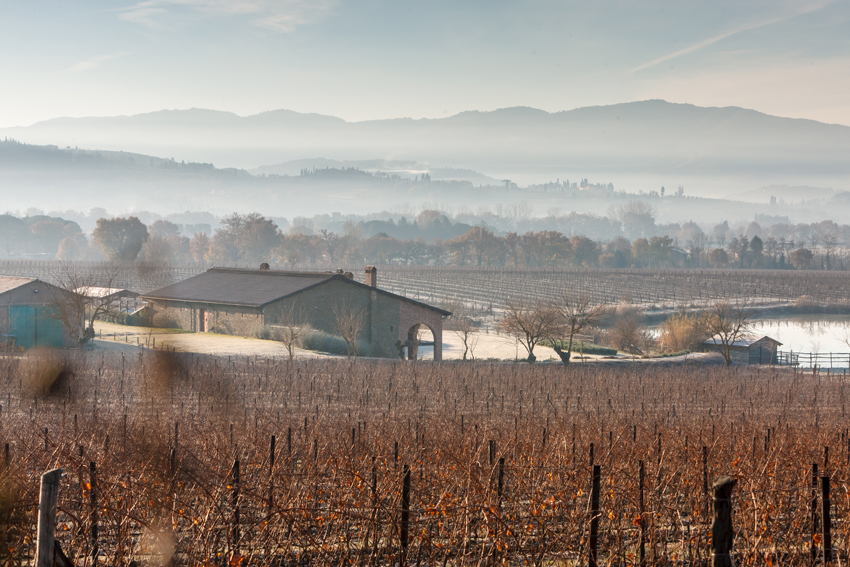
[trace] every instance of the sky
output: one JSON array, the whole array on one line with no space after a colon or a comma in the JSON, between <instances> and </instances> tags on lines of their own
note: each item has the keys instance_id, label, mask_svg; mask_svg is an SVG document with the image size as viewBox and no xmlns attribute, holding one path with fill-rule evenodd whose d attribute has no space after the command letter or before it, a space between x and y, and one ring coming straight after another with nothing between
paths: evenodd
<instances>
[{"instance_id":1,"label":"sky","mask_svg":"<svg viewBox=\"0 0 850 567\"><path fill-rule=\"evenodd\" d=\"M441 117L464 111L526 106L552 111L649 99L709 106L739 106L777 115L850 125L850 0L546 0L144 0L0 0L0 127L23 126L55 117L129 115L165 109L208 108L248 115L279 108L332 115L352 121L401 117Z\"/></svg>"}]
</instances>

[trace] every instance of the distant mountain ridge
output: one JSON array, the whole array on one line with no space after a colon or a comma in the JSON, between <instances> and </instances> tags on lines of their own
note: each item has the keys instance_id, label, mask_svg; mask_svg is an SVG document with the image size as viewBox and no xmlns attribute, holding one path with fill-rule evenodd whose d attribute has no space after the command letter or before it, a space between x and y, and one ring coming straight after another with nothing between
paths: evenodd
<instances>
[{"instance_id":1,"label":"distant mountain ridge","mask_svg":"<svg viewBox=\"0 0 850 567\"><path fill-rule=\"evenodd\" d=\"M28 127L0 129L0 137L10 136L28 143L67 145L174 157L178 160L212 162L221 167L252 168L322 155L340 161L375 159L432 163L489 173L490 168L571 168L575 170L701 174L749 174L788 172L797 175L850 175L850 127L807 120L777 117L737 107L710 108L653 100L589 107L552 113L523 106L487 111L468 111L444 118L402 118L348 122L337 117L276 110L244 117L228 112L201 109L167 110L131 116L51 119Z\"/></svg>"}]
</instances>

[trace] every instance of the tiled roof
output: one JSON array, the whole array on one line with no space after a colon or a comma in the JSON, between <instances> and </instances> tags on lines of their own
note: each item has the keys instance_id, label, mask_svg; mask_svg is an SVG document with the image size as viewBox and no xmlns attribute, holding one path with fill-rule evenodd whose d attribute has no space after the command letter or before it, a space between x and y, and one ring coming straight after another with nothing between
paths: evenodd
<instances>
[{"instance_id":1,"label":"tiled roof","mask_svg":"<svg viewBox=\"0 0 850 567\"><path fill-rule=\"evenodd\" d=\"M332 280L338 280L363 288L369 288L365 284L349 279L343 274L335 272L296 272L276 270L257 270L233 268L214 268L188 279L142 295L143 300L165 300L259 307ZM396 298L440 313L445 316L452 315L448 311L402 296L377 288L378 293Z\"/></svg>"},{"instance_id":2,"label":"tiled roof","mask_svg":"<svg viewBox=\"0 0 850 567\"><path fill-rule=\"evenodd\" d=\"M273 270L252 270L229 268L213 268L201 274L143 295L147 299L166 299L170 300L252 306L258 307L335 278L344 279L344 277L333 273L305 272L292 272Z\"/></svg>"}]
</instances>

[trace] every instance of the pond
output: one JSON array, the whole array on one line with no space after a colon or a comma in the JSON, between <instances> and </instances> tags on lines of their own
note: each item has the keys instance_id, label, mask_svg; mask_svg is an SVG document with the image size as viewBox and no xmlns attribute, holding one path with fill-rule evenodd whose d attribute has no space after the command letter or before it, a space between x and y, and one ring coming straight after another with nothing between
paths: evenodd
<instances>
[{"instance_id":1,"label":"pond","mask_svg":"<svg viewBox=\"0 0 850 567\"><path fill-rule=\"evenodd\" d=\"M850 316L844 315L800 315L777 319L753 319L753 335L757 338L767 335L783 343L779 350L785 352L789 351L810 353L850 353Z\"/></svg>"}]
</instances>

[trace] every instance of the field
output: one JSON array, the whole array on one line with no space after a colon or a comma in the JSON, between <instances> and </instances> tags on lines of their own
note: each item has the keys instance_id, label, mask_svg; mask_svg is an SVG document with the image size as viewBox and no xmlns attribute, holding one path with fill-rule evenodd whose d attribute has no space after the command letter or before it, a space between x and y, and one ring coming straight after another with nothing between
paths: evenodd
<instances>
[{"instance_id":1,"label":"field","mask_svg":"<svg viewBox=\"0 0 850 567\"><path fill-rule=\"evenodd\" d=\"M474 564L587 565L591 518L598 520L600 565L638 565L642 539L648 565L706 565L710 536L706 484L722 473L739 479L733 495L736 565L809 565L812 540L822 550L822 522L811 532L821 505L811 487L812 463L832 480L832 557L847 561L850 455L845 412L846 377L771 369L682 366L625 367L504 364L436 364L334 360L297 361L181 355L150 351L138 355L98 354L0 359L0 434L8 447L2 478L0 538L5 564L24 564L32 556L39 475L53 467L63 468L58 539L76 564L141 565ZM601 466L599 514L590 513L591 465Z\"/></svg>"}]
</instances>

